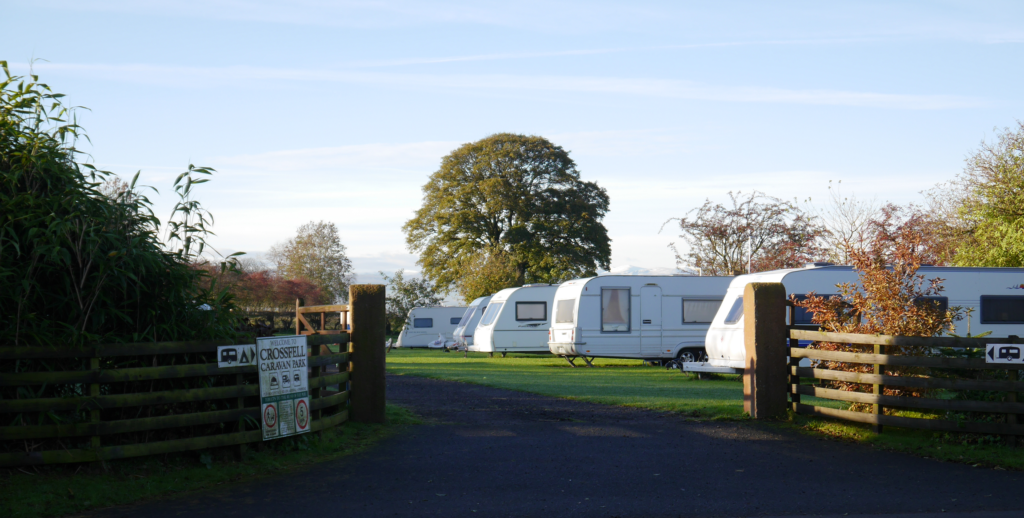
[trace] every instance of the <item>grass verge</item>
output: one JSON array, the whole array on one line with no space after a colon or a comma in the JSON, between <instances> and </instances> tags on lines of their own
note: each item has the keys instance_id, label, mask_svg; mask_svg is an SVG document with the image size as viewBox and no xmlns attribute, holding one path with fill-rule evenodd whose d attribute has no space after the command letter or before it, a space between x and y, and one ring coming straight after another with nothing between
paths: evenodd
<instances>
[{"instance_id":1,"label":"grass verge","mask_svg":"<svg viewBox=\"0 0 1024 518\"><path fill-rule=\"evenodd\" d=\"M203 489L223 484L256 479L362 451L376 442L397 432L404 425L415 424L419 421L407 410L394 406L387 406L387 424L375 425L348 422L337 428L325 431L322 438L317 434L308 434L267 442L263 451L256 451L255 445L249 445L244 463L235 458L236 447L114 461L101 465L47 466L0 470L0 516L15 518L29 518L57 516L100 508L121 505Z\"/></svg>"},{"instance_id":2,"label":"grass verge","mask_svg":"<svg viewBox=\"0 0 1024 518\"><path fill-rule=\"evenodd\" d=\"M999 437L970 434L956 434L890 427L886 427L881 435L874 433L868 425L795 414L791 413L785 425L805 433L827 437L831 439L868 445L888 451L901 452L948 462L968 464L978 467L1001 469L1024 470L1024 448L1007 446Z\"/></svg>"},{"instance_id":3,"label":"grass verge","mask_svg":"<svg viewBox=\"0 0 1024 518\"><path fill-rule=\"evenodd\" d=\"M462 353L445 353L435 350L394 349L388 356L388 372L465 382L603 404L630 406L660 411L678 412L697 419L720 420L744 419L741 384L738 376L719 376L713 380L698 380L695 376L644 365L640 360L596 359L597 368L572 368L562 359L546 355L510 355L506 358L490 358L484 353L470 353L466 359ZM780 425L820 437L863 444L891 451L897 451L940 460L994 468L1024 470L1024 448L1010 448L997 437L953 434L887 427L883 434L876 434L866 425L791 413L789 420ZM803 403L846 409L847 403L804 396Z\"/></svg>"}]
</instances>

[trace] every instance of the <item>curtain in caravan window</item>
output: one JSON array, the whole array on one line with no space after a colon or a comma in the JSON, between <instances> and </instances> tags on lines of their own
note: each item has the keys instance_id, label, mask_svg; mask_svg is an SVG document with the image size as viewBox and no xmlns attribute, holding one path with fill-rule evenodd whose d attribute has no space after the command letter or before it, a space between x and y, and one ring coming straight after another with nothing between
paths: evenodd
<instances>
[{"instance_id":1,"label":"curtain in caravan window","mask_svg":"<svg viewBox=\"0 0 1024 518\"><path fill-rule=\"evenodd\" d=\"M602 289L602 331L629 332L630 298L630 289Z\"/></svg>"},{"instance_id":2,"label":"curtain in caravan window","mask_svg":"<svg viewBox=\"0 0 1024 518\"><path fill-rule=\"evenodd\" d=\"M556 302L556 317L555 319L556 323L574 323L574 313L575 299L570 299L568 300L560 300Z\"/></svg>"},{"instance_id":3,"label":"curtain in caravan window","mask_svg":"<svg viewBox=\"0 0 1024 518\"><path fill-rule=\"evenodd\" d=\"M721 300L689 300L683 299L683 323L711 323L719 308L722 302Z\"/></svg>"}]
</instances>

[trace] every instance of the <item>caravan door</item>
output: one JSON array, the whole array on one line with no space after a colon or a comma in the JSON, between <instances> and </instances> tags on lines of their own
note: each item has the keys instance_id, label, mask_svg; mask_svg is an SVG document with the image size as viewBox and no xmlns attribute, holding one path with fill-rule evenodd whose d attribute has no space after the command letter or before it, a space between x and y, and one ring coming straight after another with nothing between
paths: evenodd
<instances>
[{"instance_id":1,"label":"caravan door","mask_svg":"<svg viewBox=\"0 0 1024 518\"><path fill-rule=\"evenodd\" d=\"M655 358L660 356L662 345L662 289L657 286L643 286L640 291L641 335L641 357L646 358Z\"/></svg>"}]
</instances>

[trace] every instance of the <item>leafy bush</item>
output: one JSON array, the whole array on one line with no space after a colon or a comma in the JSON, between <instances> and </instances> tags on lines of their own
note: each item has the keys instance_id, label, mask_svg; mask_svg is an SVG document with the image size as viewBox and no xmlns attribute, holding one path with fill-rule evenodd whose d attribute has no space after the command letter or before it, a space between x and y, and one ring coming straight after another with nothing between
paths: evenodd
<instances>
[{"instance_id":1,"label":"leafy bush","mask_svg":"<svg viewBox=\"0 0 1024 518\"><path fill-rule=\"evenodd\" d=\"M82 153L74 145L79 138L87 138L75 115L75 108L62 105L62 94L54 93L36 77L11 76L6 62L0 61L5 76L0 85L0 343L7 345L66 345L91 343L184 340L235 336L231 295L214 283L202 283L209 273L193 264L200 263L213 219L193 197L193 187L207 181L212 169L191 166L177 178L174 187L180 199L167 225L167 239L176 249L168 249L160 240L160 224L147 197L135 187L138 174L129 186L109 183L115 176L78 160ZM229 261L219 264L220 269L231 267Z\"/></svg>"},{"instance_id":2,"label":"leafy bush","mask_svg":"<svg viewBox=\"0 0 1024 518\"><path fill-rule=\"evenodd\" d=\"M827 298L811 295L806 300L793 302L813 313L813 322L829 332L928 337L951 331L955 320L960 319L960 308L943 309L927 298L940 296L944 288L940 278L928 279L917 273L922 263L921 232L912 225L893 228L880 225L869 251L849 250L850 257L859 277L859 282L836 285L841 296ZM871 365L819 360L816 364L827 369L866 373L874 372ZM819 342L809 347L825 350L853 352L870 352L865 345ZM884 395L905 396L924 396L928 390L919 388L885 386ZM910 376L924 373L923 369L899 366L884 366L885 374L895 376ZM842 390L866 392L872 390L869 385L831 380L830 385ZM918 347L886 346L886 354L920 355L927 352Z\"/></svg>"}]
</instances>

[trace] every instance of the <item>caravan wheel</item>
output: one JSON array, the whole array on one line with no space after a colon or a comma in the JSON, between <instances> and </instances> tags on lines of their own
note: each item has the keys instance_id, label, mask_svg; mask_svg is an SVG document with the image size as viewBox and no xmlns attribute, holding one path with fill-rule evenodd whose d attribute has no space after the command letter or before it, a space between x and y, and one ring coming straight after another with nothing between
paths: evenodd
<instances>
[{"instance_id":1,"label":"caravan wheel","mask_svg":"<svg viewBox=\"0 0 1024 518\"><path fill-rule=\"evenodd\" d=\"M693 349L685 349L681 351L677 357L677 362L683 363L684 362L696 362L700 361L700 354L699 350Z\"/></svg>"}]
</instances>

